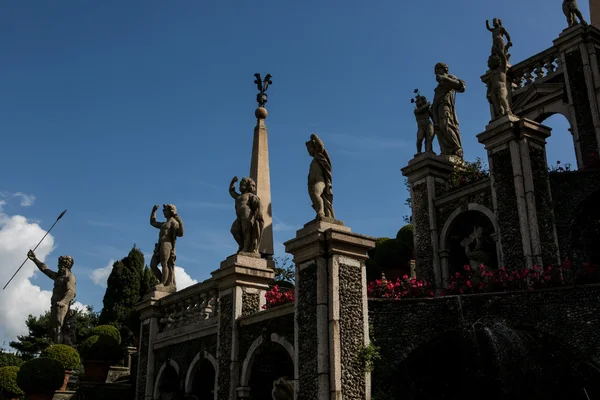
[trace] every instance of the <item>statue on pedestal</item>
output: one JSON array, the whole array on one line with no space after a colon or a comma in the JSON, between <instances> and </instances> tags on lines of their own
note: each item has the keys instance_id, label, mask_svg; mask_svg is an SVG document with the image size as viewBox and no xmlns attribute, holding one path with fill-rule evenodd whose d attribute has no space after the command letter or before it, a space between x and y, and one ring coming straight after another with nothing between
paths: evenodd
<instances>
[{"instance_id":1,"label":"statue on pedestal","mask_svg":"<svg viewBox=\"0 0 600 400\"><path fill-rule=\"evenodd\" d=\"M239 246L238 253L257 253L260 245L264 224L261 200L256 194L256 185L253 179L246 177L242 178L239 185L240 193L236 193L235 183L239 181L236 175L230 183L229 192L231 197L235 199L235 208L237 217L231 228L231 233Z\"/></svg>"},{"instance_id":2,"label":"statue on pedestal","mask_svg":"<svg viewBox=\"0 0 600 400\"><path fill-rule=\"evenodd\" d=\"M502 20L498 18L494 18L492 23L494 27L490 27L488 19L486 22L486 29L492 33L492 43L491 54L497 54L502 57L506 57L507 62L510 57L508 50L512 45L509 33L507 31L502 25ZM504 35L506 38L506 44L504 39Z\"/></svg>"},{"instance_id":3,"label":"statue on pedestal","mask_svg":"<svg viewBox=\"0 0 600 400\"><path fill-rule=\"evenodd\" d=\"M418 127L417 138L417 152L418 154L422 153L422 146L424 140L425 142L425 152L433 152L432 145L434 134L434 129L432 121L432 114L430 104L425 97L419 94L416 88L415 93L417 94L415 98L411 99L411 103L415 103L416 107L414 111Z\"/></svg>"},{"instance_id":4,"label":"statue on pedestal","mask_svg":"<svg viewBox=\"0 0 600 400\"><path fill-rule=\"evenodd\" d=\"M308 153L314 158L310 165L308 180L308 192L318 219L326 218L335 219L333 204L332 181L332 168L331 161L322 141L316 134L312 134L306 144Z\"/></svg>"},{"instance_id":5,"label":"statue on pedestal","mask_svg":"<svg viewBox=\"0 0 600 400\"><path fill-rule=\"evenodd\" d=\"M562 5L563 13L565 14L569 28L579 23L583 25L587 25L587 23L584 19L581 12L578 7L577 0L564 0ZM579 22L576 22L578 18Z\"/></svg>"},{"instance_id":6,"label":"statue on pedestal","mask_svg":"<svg viewBox=\"0 0 600 400\"><path fill-rule=\"evenodd\" d=\"M488 59L488 67L490 71L489 79L487 82L487 95L488 101L492 104L494 111L494 118L498 118L511 113L508 99L507 76L507 71L508 69L506 56L495 53L490 55Z\"/></svg>"},{"instance_id":7,"label":"statue on pedestal","mask_svg":"<svg viewBox=\"0 0 600 400\"><path fill-rule=\"evenodd\" d=\"M440 62L435 65L436 80L438 84L435 91L432 107L432 117L440 148L440 153L443 155L456 156L462 159L463 153L458 120L455 107L455 92L463 93L466 89L466 83L454 76L448 73L449 69L446 64Z\"/></svg>"},{"instance_id":8,"label":"statue on pedestal","mask_svg":"<svg viewBox=\"0 0 600 400\"><path fill-rule=\"evenodd\" d=\"M175 246L177 237L182 237L184 233L184 226L181 218L177 213L176 205L170 204L163 204L163 213L166 219L166 222L156 222L156 215L159 205L155 205L152 210L150 221L151 225L159 230L159 236L158 243L156 243L150 265L151 269L160 283L152 290L167 292L176 292L175 270L176 252ZM162 272L158 268L159 262L162 267Z\"/></svg>"},{"instance_id":9,"label":"statue on pedestal","mask_svg":"<svg viewBox=\"0 0 600 400\"><path fill-rule=\"evenodd\" d=\"M27 255L29 259L33 261L40 271L54 281L54 285L51 300L51 310L50 321L52 337L55 344L63 344L63 329L66 317L69 312L71 302L74 298L76 293L76 280L71 270L74 264L73 258L67 255L58 257L58 271L56 272L49 269L47 265L40 261L31 249Z\"/></svg>"}]
</instances>

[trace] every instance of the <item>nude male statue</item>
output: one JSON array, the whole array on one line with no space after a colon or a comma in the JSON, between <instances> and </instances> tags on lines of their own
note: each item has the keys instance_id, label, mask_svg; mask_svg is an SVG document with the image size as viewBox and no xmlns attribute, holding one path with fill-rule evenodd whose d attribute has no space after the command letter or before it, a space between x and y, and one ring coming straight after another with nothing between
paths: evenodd
<instances>
[{"instance_id":1,"label":"nude male statue","mask_svg":"<svg viewBox=\"0 0 600 400\"><path fill-rule=\"evenodd\" d=\"M434 127L432 121L432 114L430 104L425 97L421 95L416 95L416 107L414 111L418 126L417 139L417 152L419 155L422 151L422 146L424 140L425 142L425 152L433 152L432 145L434 134Z\"/></svg>"},{"instance_id":2,"label":"nude male statue","mask_svg":"<svg viewBox=\"0 0 600 400\"><path fill-rule=\"evenodd\" d=\"M156 222L156 215L159 205L155 205L152 210L150 221L151 225L159 230L159 239L155 246L154 252L151 260L150 267L160 283L153 289L159 291L176 292L175 269L176 252L175 247L177 237L182 237L184 233L184 229L182 219L177 213L176 205L170 204L163 204L163 213L166 219L166 222ZM162 267L162 273L158 268L159 262Z\"/></svg>"},{"instance_id":3,"label":"nude male statue","mask_svg":"<svg viewBox=\"0 0 600 400\"><path fill-rule=\"evenodd\" d=\"M308 178L308 190L310 198L312 202L312 206L317 214L317 218L328 218L335 219L333 204L332 181L332 169L330 157L324 147L324 144L316 134L312 134L309 141L305 142L308 152L313 158L310 166Z\"/></svg>"},{"instance_id":4,"label":"nude male statue","mask_svg":"<svg viewBox=\"0 0 600 400\"><path fill-rule=\"evenodd\" d=\"M497 118L506 115L510 113L510 108L508 98L508 91L506 82L507 78L507 61L505 57L497 54L492 54L488 60L488 67L490 71L490 78L488 84L487 96L494 109L494 117Z\"/></svg>"},{"instance_id":5,"label":"nude male statue","mask_svg":"<svg viewBox=\"0 0 600 400\"><path fill-rule=\"evenodd\" d=\"M494 18L492 23L494 27L490 27L488 19L486 22L486 29L492 33L492 46L491 53L505 56L508 60L508 50L512 45L511 41L510 36L507 31L502 25L502 19ZM505 44L504 40L504 36L506 36L507 43Z\"/></svg>"},{"instance_id":6,"label":"nude male statue","mask_svg":"<svg viewBox=\"0 0 600 400\"><path fill-rule=\"evenodd\" d=\"M236 175L230 183L229 192L231 197L235 199L235 207L237 217L231 228L231 232L239 247L238 252L253 253L257 253L260 243L264 226L261 201L259 197L255 194L256 190L256 186L253 178L243 177L239 185L240 193L236 193L235 184L239 180Z\"/></svg>"},{"instance_id":7,"label":"nude male statue","mask_svg":"<svg viewBox=\"0 0 600 400\"><path fill-rule=\"evenodd\" d=\"M577 0L564 0L562 6L563 12L565 15L570 28L578 23L576 17L581 25L587 25L587 23L584 19L581 12L578 7Z\"/></svg>"},{"instance_id":8,"label":"nude male statue","mask_svg":"<svg viewBox=\"0 0 600 400\"><path fill-rule=\"evenodd\" d=\"M58 257L58 271L56 272L49 269L47 265L40 261L36 256L33 250L29 250L27 255L29 259L33 261L40 271L54 281L54 286L51 299L51 310L50 321L53 340L55 344L63 344L63 329L65 318L69 312L71 302L74 298L76 293L76 280L71 270L74 264L73 258L67 255Z\"/></svg>"}]
</instances>

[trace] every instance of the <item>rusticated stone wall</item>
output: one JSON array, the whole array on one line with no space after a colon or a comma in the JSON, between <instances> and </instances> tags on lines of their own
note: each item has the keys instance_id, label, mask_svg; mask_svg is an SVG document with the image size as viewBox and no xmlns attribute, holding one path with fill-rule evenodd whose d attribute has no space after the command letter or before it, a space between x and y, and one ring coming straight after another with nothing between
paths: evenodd
<instances>
[{"instance_id":1,"label":"rusticated stone wall","mask_svg":"<svg viewBox=\"0 0 600 400\"><path fill-rule=\"evenodd\" d=\"M317 371L317 317L316 313L317 305L317 267L315 263L304 267L298 273L299 277L298 282L298 295L296 309L296 317L297 325L303 327L298 333L298 338L299 348L297 349L299 370L298 383L299 391L297 400L312 400L318 398L318 384L315 378L318 376Z\"/></svg>"},{"instance_id":2,"label":"rusticated stone wall","mask_svg":"<svg viewBox=\"0 0 600 400\"><path fill-rule=\"evenodd\" d=\"M141 400L145 399L145 394L147 378L147 373L149 346L149 342L150 324L142 324L140 338L140 346L138 354L138 367L137 376L140 378L137 380L136 391L136 400Z\"/></svg>"},{"instance_id":3,"label":"rusticated stone wall","mask_svg":"<svg viewBox=\"0 0 600 400\"><path fill-rule=\"evenodd\" d=\"M217 391L217 400L230 400L231 373L230 369L232 344L233 324L233 293L221 295L219 302L219 320L218 343L218 356L217 360L218 366Z\"/></svg>"},{"instance_id":4,"label":"rusticated stone wall","mask_svg":"<svg viewBox=\"0 0 600 400\"><path fill-rule=\"evenodd\" d=\"M416 272L419 279L431 282L434 281L433 260L431 241L431 235L429 219L428 197L427 184L424 182L412 186L411 195L412 212L415 237L415 246Z\"/></svg>"}]
</instances>

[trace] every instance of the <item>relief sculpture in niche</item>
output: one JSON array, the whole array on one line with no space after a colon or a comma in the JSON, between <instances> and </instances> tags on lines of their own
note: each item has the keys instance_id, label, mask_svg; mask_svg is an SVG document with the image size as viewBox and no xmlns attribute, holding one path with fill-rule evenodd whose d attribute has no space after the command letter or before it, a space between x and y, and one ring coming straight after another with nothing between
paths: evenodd
<instances>
[{"instance_id":1,"label":"relief sculpture in niche","mask_svg":"<svg viewBox=\"0 0 600 400\"><path fill-rule=\"evenodd\" d=\"M490 254L484 250L485 244L484 235L484 231L481 226L475 225L472 233L461 241L460 246L464 247L465 253L469 261L470 268L478 268L482 265L484 265L485 269L489 269L490 261Z\"/></svg>"}]
</instances>

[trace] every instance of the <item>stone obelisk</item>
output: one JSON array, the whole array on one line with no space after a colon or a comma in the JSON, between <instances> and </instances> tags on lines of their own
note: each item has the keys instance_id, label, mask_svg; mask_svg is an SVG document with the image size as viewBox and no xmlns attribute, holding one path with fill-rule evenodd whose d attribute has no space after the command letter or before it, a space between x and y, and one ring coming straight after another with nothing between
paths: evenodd
<instances>
[{"instance_id":1,"label":"stone obelisk","mask_svg":"<svg viewBox=\"0 0 600 400\"><path fill-rule=\"evenodd\" d=\"M267 129L265 123L268 113L265 107L267 100L266 90L271 83L271 75L267 74L264 80L261 80L260 74L255 74L256 79L254 83L257 84L259 92L257 96L258 107L255 112L257 121L254 133L251 163L250 170L250 177L256 182L257 194L262 203L263 209L264 228L260 245L259 246L259 252L263 258L271 259L274 253L274 242L273 237L272 214L270 176Z\"/></svg>"}]
</instances>

